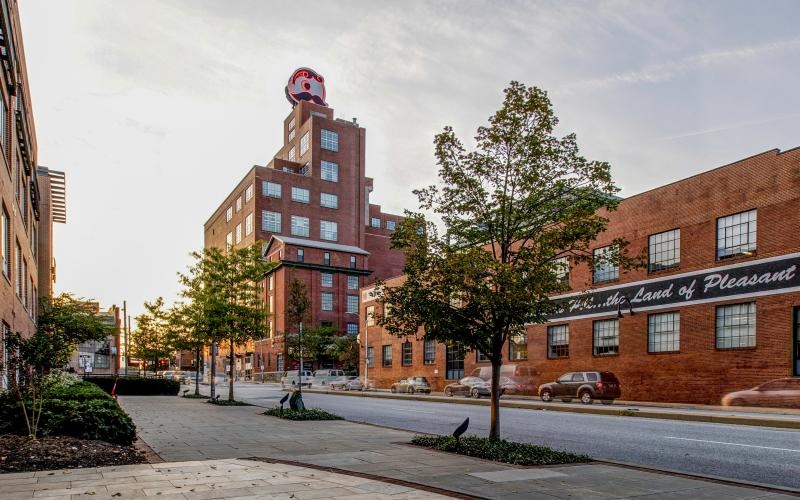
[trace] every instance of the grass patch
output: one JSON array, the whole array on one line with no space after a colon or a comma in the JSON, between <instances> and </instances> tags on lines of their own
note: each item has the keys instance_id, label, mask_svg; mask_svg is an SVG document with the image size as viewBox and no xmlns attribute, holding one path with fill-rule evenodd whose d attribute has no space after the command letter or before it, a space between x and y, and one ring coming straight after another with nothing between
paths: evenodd
<instances>
[{"instance_id":1,"label":"grass patch","mask_svg":"<svg viewBox=\"0 0 800 500\"><path fill-rule=\"evenodd\" d=\"M343 420L343 418L339 416L320 409L312 408L300 411L296 411L289 409L284 409L282 412L280 408L272 408L264 412L264 415L268 415L285 419L298 421L333 420Z\"/></svg>"},{"instance_id":2,"label":"grass patch","mask_svg":"<svg viewBox=\"0 0 800 500\"><path fill-rule=\"evenodd\" d=\"M208 399L207 403L222 406L252 406L251 404L244 402L236 400L218 399Z\"/></svg>"},{"instance_id":3,"label":"grass patch","mask_svg":"<svg viewBox=\"0 0 800 500\"><path fill-rule=\"evenodd\" d=\"M194 399L208 399L211 397L204 395L187 394L182 396L183 398Z\"/></svg>"},{"instance_id":4,"label":"grass patch","mask_svg":"<svg viewBox=\"0 0 800 500\"><path fill-rule=\"evenodd\" d=\"M551 465L587 462L591 460L590 456L555 450L542 446L501 440L497 441L491 441L487 438L475 436L465 436L460 438L459 443L453 436L438 436L418 435L413 437L411 443L417 445L442 451L449 452L506 463L529 466L538 465Z\"/></svg>"}]
</instances>

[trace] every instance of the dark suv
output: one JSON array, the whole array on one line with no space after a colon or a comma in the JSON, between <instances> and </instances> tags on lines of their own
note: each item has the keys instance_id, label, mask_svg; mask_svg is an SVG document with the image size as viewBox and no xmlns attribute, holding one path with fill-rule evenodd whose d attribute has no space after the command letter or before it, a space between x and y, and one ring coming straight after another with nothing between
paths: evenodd
<instances>
[{"instance_id":1,"label":"dark suv","mask_svg":"<svg viewBox=\"0 0 800 500\"><path fill-rule=\"evenodd\" d=\"M539 395L542 401L547 402L557 399L568 402L577 397L583 404L591 404L594 399L598 399L605 404L611 404L613 400L621 396L621 389L619 381L613 373L604 371L600 372L592 371L588 372L570 372L559 377L557 381L541 385L539 389Z\"/></svg>"}]
</instances>

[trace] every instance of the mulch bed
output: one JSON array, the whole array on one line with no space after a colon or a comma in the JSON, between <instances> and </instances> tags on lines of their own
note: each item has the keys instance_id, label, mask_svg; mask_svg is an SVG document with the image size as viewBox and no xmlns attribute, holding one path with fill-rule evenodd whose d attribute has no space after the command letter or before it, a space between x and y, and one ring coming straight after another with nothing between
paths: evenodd
<instances>
[{"instance_id":1,"label":"mulch bed","mask_svg":"<svg viewBox=\"0 0 800 500\"><path fill-rule=\"evenodd\" d=\"M82 468L147 463L144 453L131 446L124 446L112 444L102 441L85 440L71 437L46 437L33 441L23 436L5 434L0 436L0 472L21 472L75 468Z\"/></svg>"}]
</instances>

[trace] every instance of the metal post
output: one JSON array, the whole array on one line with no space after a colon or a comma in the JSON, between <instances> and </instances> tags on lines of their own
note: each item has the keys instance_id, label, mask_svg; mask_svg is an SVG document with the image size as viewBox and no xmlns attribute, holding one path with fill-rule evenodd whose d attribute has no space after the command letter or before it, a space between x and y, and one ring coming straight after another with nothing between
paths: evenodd
<instances>
[{"instance_id":1,"label":"metal post","mask_svg":"<svg viewBox=\"0 0 800 500\"><path fill-rule=\"evenodd\" d=\"M368 372L369 364L368 351L369 347L368 340L368 314L365 308L365 367L364 390L368 390Z\"/></svg>"},{"instance_id":2,"label":"metal post","mask_svg":"<svg viewBox=\"0 0 800 500\"><path fill-rule=\"evenodd\" d=\"M211 352L211 362L210 385L210 397L213 402L215 397L215 393L216 361L216 356L217 352L216 343L212 343L210 348Z\"/></svg>"},{"instance_id":3,"label":"metal post","mask_svg":"<svg viewBox=\"0 0 800 500\"><path fill-rule=\"evenodd\" d=\"M302 322L300 322L299 325L298 339L298 343L300 363L299 371L298 373L299 377L298 392L301 398L302 392L302 385L303 363L303 359L302 336Z\"/></svg>"},{"instance_id":4,"label":"metal post","mask_svg":"<svg viewBox=\"0 0 800 500\"><path fill-rule=\"evenodd\" d=\"M123 326L125 337L124 375L127 377L128 375L129 353L128 347L129 343L128 339L129 337L128 323L128 319L126 302L124 299L123 304Z\"/></svg>"}]
</instances>

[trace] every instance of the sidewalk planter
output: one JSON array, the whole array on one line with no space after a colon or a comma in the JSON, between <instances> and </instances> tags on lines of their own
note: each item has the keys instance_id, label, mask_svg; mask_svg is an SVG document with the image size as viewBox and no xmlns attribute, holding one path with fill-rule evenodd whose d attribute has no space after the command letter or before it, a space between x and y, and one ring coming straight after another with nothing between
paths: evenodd
<instances>
[{"instance_id":1,"label":"sidewalk planter","mask_svg":"<svg viewBox=\"0 0 800 500\"><path fill-rule=\"evenodd\" d=\"M343 420L343 418L339 416L323 410L313 408L309 409L296 411L290 409L272 408L262 413L265 415L277 417L288 420L303 421L339 420Z\"/></svg>"},{"instance_id":2,"label":"sidewalk planter","mask_svg":"<svg viewBox=\"0 0 800 500\"><path fill-rule=\"evenodd\" d=\"M507 441L503 440L491 441L487 438L475 436L464 436L457 440L451 436L441 436L417 435L412 438L412 444L437 450L500 462L526 466L583 463L591 461L590 456L555 450L548 447Z\"/></svg>"},{"instance_id":3,"label":"sidewalk planter","mask_svg":"<svg viewBox=\"0 0 800 500\"><path fill-rule=\"evenodd\" d=\"M117 384L115 394L120 395L178 395L180 388L180 382L175 380L152 378L128 377L119 377L116 381ZM89 377L84 380L97 385L110 394L115 383L115 378L110 376L108 377Z\"/></svg>"}]
</instances>

